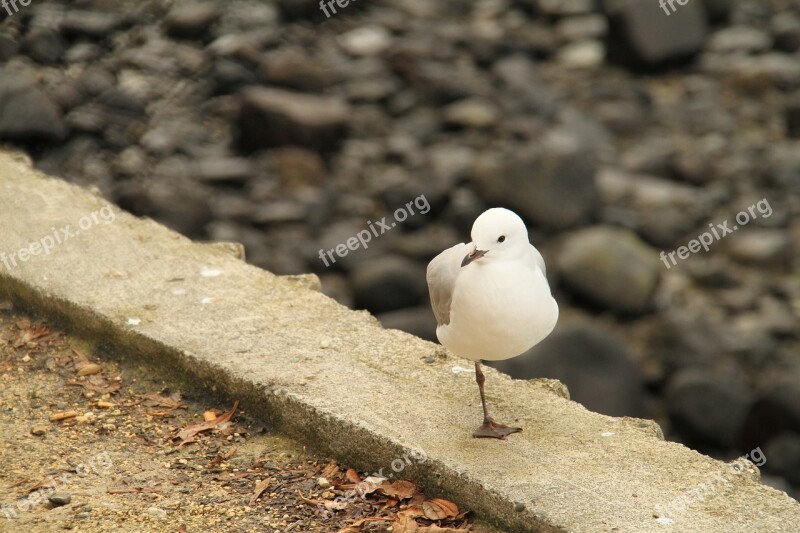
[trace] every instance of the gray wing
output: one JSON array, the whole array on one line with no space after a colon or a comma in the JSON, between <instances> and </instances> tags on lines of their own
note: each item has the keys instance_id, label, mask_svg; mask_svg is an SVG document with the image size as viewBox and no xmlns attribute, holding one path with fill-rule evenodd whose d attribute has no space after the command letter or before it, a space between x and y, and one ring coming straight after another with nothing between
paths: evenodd
<instances>
[{"instance_id":1,"label":"gray wing","mask_svg":"<svg viewBox=\"0 0 800 533\"><path fill-rule=\"evenodd\" d=\"M450 323L450 309L455 282L461 268L461 262L468 252L468 244L461 243L443 251L428 264L426 275L432 308L438 324L443 326Z\"/></svg>"}]
</instances>

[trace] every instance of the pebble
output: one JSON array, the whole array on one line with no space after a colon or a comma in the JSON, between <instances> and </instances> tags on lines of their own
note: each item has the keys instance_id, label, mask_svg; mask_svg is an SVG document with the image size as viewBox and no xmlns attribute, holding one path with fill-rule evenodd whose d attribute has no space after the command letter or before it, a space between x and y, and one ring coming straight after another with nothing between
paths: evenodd
<instances>
[{"instance_id":1,"label":"pebble","mask_svg":"<svg viewBox=\"0 0 800 533\"><path fill-rule=\"evenodd\" d=\"M148 515L157 519L166 520L168 515L167 511L163 509L156 507L149 507L147 511Z\"/></svg>"},{"instance_id":2,"label":"pebble","mask_svg":"<svg viewBox=\"0 0 800 533\"><path fill-rule=\"evenodd\" d=\"M72 500L71 494L64 492L54 492L48 496L49 502L56 506L61 506L70 504Z\"/></svg>"}]
</instances>

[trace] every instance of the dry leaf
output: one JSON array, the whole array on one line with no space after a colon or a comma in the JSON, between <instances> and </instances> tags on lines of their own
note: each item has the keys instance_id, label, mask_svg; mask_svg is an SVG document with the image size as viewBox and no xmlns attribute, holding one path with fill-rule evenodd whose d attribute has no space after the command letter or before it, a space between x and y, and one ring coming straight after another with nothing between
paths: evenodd
<instances>
[{"instance_id":1,"label":"dry leaf","mask_svg":"<svg viewBox=\"0 0 800 533\"><path fill-rule=\"evenodd\" d=\"M403 500L411 498L417 491L416 486L411 482L403 480L393 482L383 481L378 487L378 491L384 495L394 499Z\"/></svg>"},{"instance_id":2,"label":"dry leaf","mask_svg":"<svg viewBox=\"0 0 800 533\"><path fill-rule=\"evenodd\" d=\"M437 525L433 524L434 525L419 527L416 533L464 533L465 529L454 528L446 527L441 527Z\"/></svg>"},{"instance_id":3,"label":"dry leaf","mask_svg":"<svg viewBox=\"0 0 800 533\"><path fill-rule=\"evenodd\" d=\"M357 484L361 482L361 479L359 475L356 471L356 470L351 468L347 470L345 475L348 480L352 483L353 483Z\"/></svg>"},{"instance_id":4,"label":"dry leaf","mask_svg":"<svg viewBox=\"0 0 800 533\"><path fill-rule=\"evenodd\" d=\"M163 396L157 393L151 393L140 397L146 401L144 403L149 406L156 407L163 407L173 409L185 408L188 406L182 402L180 393L176 392L169 396Z\"/></svg>"},{"instance_id":5,"label":"dry leaf","mask_svg":"<svg viewBox=\"0 0 800 533\"><path fill-rule=\"evenodd\" d=\"M343 500L323 500L323 506L329 510L344 510L347 506L347 502Z\"/></svg>"},{"instance_id":6,"label":"dry leaf","mask_svg":"<svg viewBox=\"0 0 800 533\"><path fill-rule=\"evenodd\" d=\"M50 421L53 422L61 421L76 417L78 413L75 411L68 411L64 412L54 413L50 418Z\"/></svg>"},{"instance_id":7,"label":"dry leaf","mask_svg":"<svg viewBox=\"0 0 800 533\"><path fill-rule=\"evenodd\" d=\"M77 373L80 377L93 375L98 374L102 372L102 368L99 364L93 363L85 363L77 367Z\"/></svg>"},{"instance_id":8,"label":"dry leaf","mask_svg":"<svg viewBox=\"0 0 800 533\"><path fill-rule=\"evenodd\" d=\"M262 481L257 483L254 490L253 494L250 499L249 504L251 507L254 506L259 497L264 493L269 486L271 482L271 478L267 478Z\"/></svg>"},{"instance_id":9,"label":"dry leaf","mask_svg":"<svg viewBox=\"0 0 800 533\"><path fill-rule=\"evenodd\" d=\"M459 514L459 509L455 503L442 499L433 499L423 502L422 507L425 517L431 520L442 520L454 518Z\"/></svg>"},{"instance_id":10,"label":"dry leaf","mask_svg":"<svg viewBox=\"0 0 800 533\"><path fill-rule=\"evenodd\" d=\"M180 431L180 432L175 436L183 441L178 445L183 445L189 442L193 442L193 437L200 433L211 429L230 420L237 409L240 401L236 400L231 410L210 421L199 424L189 426Z\"/></svg>"},{"instance_id":11,"label":"dry leaf","mask_svg":"<svg viewBox=\"0 0 800 533\"><path fill-rule=\"evenodd\" d=\"M412 515L411 517L408 513L401 512L396 515L395 520L392 524L392 533L419 533L419 526Z\"/></svg>"},{"instance_id":12,"label":"dry leaf","mask_svg":"<svg viewBox=\"0 0 800 533\"><path fill-rule=\"evenodd\" d=\"M363 526L370 522L378 521L385 522L390 521L386 518L374 517L366 517L358 520L354 523L343 528L335 533L358 533L363 530Z\"/></svg>"},{"instance_id":13,"label":"dry leaf","mask_svg":"<svg viewBox=\"0 0 800 533\"><path fill-rule=\"evenodd\" d=\"M339 473L339 467L335 461L332 461L323 469L322 476L328 479L333 479L334 477L338 477Z\"/></svg>"}]
</instances>

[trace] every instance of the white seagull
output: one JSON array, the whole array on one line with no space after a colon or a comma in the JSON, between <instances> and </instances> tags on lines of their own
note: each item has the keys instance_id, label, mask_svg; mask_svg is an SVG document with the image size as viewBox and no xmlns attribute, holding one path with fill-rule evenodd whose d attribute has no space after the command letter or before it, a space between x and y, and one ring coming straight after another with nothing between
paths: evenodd
<instances>
[{"instance_id":1,"label":"white seagull","mask_svg":"<svg viewBox=\"0 0 800 533\"><path fill-rule=\"evenodd\" d=\"M477 438L504 438L523 429L495 422L488 414L483 386L485 379L479 360L504 360L520 355L544 339L554 328L558 318L558 306L550 291L543 257L529 241L527 229L521 218L512 211L502 208L492 208L481 214L473 224L470 244L458 244L440 253L428 264L426 276L433 310L438 322L436 333L441 343L452 352L475 362L476 381L479 387L485 422L472 434Z\"/></svg>"}]
</instances>

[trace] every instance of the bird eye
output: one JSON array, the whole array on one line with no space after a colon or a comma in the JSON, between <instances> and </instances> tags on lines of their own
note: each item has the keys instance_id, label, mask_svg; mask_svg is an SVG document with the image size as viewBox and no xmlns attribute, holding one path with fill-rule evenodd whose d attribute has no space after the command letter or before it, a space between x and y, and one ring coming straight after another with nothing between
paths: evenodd
<instances>
[{"instance_id":1,"label":"bird eye","mask_svg":"<svg viewBox=\"0 0 800 533\"><path fill-rule=\"evenodd\" d=\"M498 243L501 243L505 241L506 237L503 235L501 235L497 240Z\"/></svg>"}]
</instances>

